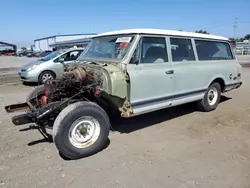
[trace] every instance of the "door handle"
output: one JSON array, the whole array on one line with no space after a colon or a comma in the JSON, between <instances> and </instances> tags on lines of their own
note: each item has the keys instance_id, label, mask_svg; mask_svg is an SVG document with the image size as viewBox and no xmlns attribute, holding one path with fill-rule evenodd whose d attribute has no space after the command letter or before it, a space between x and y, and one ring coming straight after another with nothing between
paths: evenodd
<instances>
[{"instance_id":1,"label":"door handle","mask_svg":"<svg viewBox=\"0 0 250 188\"><path fill-rule=\"evenodd\" d=\"M174 70L170 70L168 71L164 72L167 74L174 74Z\"/></svg>"}]
</instances>

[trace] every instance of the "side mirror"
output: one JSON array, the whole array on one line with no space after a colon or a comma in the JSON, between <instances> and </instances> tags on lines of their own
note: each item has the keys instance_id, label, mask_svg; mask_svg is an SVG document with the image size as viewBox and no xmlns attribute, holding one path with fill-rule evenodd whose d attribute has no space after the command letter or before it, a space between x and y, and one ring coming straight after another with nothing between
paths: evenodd
<instances>
[{"instance_id":1,"label":"side mirror","mask_svg":"<svg viewBox=\"0 0 250 188\"><path fill-rule=\"evenodd\" d=\"M62 63L66 60L62 57L59 57L57 62Z\"/></svg>"}]
</instances>

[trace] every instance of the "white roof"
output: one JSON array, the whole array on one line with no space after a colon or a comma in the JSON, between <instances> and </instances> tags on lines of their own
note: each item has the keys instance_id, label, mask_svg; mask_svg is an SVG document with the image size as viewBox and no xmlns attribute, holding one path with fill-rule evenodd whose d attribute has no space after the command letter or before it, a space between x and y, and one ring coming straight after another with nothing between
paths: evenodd
<instances>
[{"instance_id":1,"label":"white roof","mask_svg":"<svg viewBox=\"0 0 250 188\"><path fill-rule=\"evenodd\" d=\"M99 34L94 37L105 36L113 35L126 34L149 34L162 35L179 36L191 37L198 38L214 39L219 40L227 40L229 39L224 37L208 34L204 34L198 33L181 31L173 30L152 29L128 29L126 30L121 30L108 32Z\"/></svg>"}]
</instances>

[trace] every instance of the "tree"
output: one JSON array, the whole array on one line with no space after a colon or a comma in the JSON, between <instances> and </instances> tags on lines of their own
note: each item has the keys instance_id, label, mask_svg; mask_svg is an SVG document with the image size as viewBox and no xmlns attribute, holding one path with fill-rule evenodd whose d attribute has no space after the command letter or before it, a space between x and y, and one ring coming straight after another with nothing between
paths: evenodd
<instances>
[{"instance_id":1,"label":"tree","mask_svg":"<svg viewBox=\"0 0 250 188\"><path fill-rule=\"evenodd\" d=\"M196 30L195 33L210 34L205 30Z\"/></svg>"},{"instance_id":2,"label":"tree","mask_svg":"<svg viewBox=\"0 0 250 188\"><path fill-rule=\"evenodd\" d=\"M245 35L244 40L250 40L250 34L246 34L248 35Z\"/></svg>"}]
</instances>

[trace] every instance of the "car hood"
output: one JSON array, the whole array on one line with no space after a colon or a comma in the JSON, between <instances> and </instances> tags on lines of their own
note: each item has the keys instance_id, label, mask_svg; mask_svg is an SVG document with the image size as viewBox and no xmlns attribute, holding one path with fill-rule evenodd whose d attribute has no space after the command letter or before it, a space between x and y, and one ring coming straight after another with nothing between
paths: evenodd
<instances>
[{"instance_id":1,"label":"car hood","mask_svg":"<svg viewBox=\"0 0 250 188\"><path fill-rule=\"evenodd\" d=\"M31 61L33 62L28 63L21 67L22 70L26 70L34 65L38 65L43 63L47 61L37 60L35 61Z\"/></svg>"}]
</instances>

